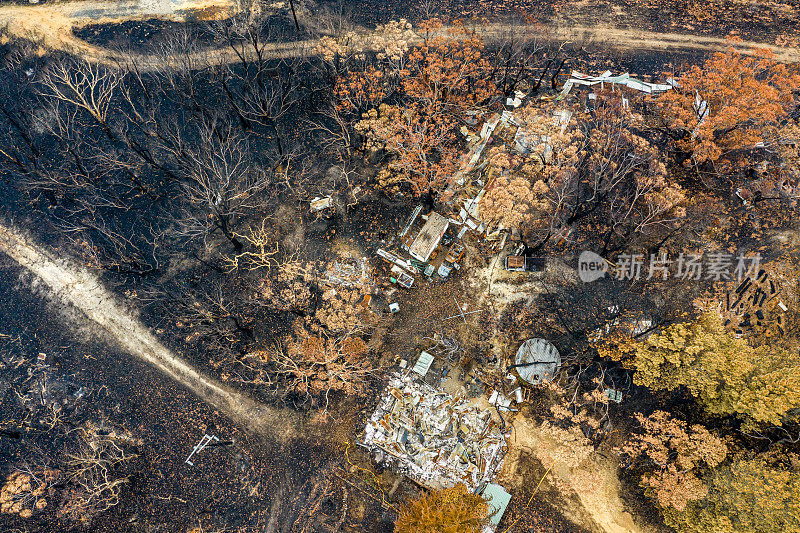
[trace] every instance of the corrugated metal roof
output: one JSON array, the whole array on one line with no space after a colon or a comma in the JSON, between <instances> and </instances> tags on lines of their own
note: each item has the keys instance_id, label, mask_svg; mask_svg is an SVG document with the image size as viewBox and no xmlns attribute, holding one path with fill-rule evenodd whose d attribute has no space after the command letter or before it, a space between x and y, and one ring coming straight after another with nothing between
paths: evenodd
<instances>
[{"instance_id":1,"label":"corrugated metal roof","mask_svg":"<svg viewBox=\"0 0 800 533\"><path fill-rule=\"evenodd\" d=\"M494 527L498 526L507 507L512 496L500 485L493 483L487 484L482 493L483 497L487 499L490 508L494 511L490 518L490 522Z\"/></svg>"},{"instance_id":2,"label":"corrugated metal roof","mask_svg":"<svg viewBox=\"0 0 800 533\"><path fill-rule=\"evenodd\" d=\"M413 368L413 371L423 377L427 374L434 360L434 356L424 350L420 355L420 356L417 362Z\"/></svg>"},{"instance_id":3,"label":"corrugated metal roof","mask_svg":"<svg viewBox=\"0 0 800 533\"><path fill-rule=\"evenodd\" d=\"M409 254L414 258L423 262L427 262L433 252L440 242L450 223L448 219L435 212L431 212L424 226L409 248Z\"/></svg>"}]
</instances>

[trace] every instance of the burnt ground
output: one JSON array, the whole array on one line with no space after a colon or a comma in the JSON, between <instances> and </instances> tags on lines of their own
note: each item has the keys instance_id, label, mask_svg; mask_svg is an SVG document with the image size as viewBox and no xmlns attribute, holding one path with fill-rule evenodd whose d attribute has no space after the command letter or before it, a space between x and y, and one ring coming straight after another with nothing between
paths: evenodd
<instances>
[{"instance_id":1,"label":"burnt ground","mask_svg":"<svg viewBox=\"0 0 800 533\"><path fill-rule=\"evenodd\" d=\"M277 489L288 484L309 489L303 484L316 476L329 477L331 456L343 463L340 451L321 448L318 443L297 441L288 449L280 450L262 438L246 434L194 396L146 365L95 338L79 324L72 324L61 304L29 292L30 280L3 257L0 272L0 331L23 337L26 352L42 351L52 357L54 373L89 391L83 414L68 418L65 432L82 421L106 418L114 425L125 429L144 442L136 450L139 456L130 467L131 480L124 490L121 503L92 522L90 530L99 532L186 531L201 524L207 527L263 526L268 518L270 502ZM43 454L56 461L61 458L60 435L24 431L22 439L0 438L0 468L4 471L24 460ZM23 527L32 532L58 532L71 530L71 525L55 517L56 501L47 510L26 521L0 514L0 530L7 531ZM234 445L207 449L195 458L193 467L183 463L189 451L205 432L216 435L223 441L233 441ZM362 512L365 524L384 519L383 512L366 505ZM4 409L15 404L12 396L5 398ZM345 477L349 474L339 465Z\"/></svg>"},{"instance_id":2,"label":"burnt ground","mask_svg":"<svg viewBox=\"0 0 800 533\"><path fill-rule=\"evenodd\" d=\"M381 504L380 491L367 471L376 467L358 447L345 454L344 447L357 435L375 405L371 395L365 401L336 403L335 418L325 421L332 426L329 448L301 440L282 450L260 437L248 435L185 389L125 352L121 352L95 336L77 315L43 293L30 292L38 283L6 257L0 255L0 301L8 303L0 309L0 333L23 337L30 358L40 351L53 356L55 373L88 390L86 413L67 419L69 429L86 420L106 419L143 440L120 504L95 519L90 530L132 532L154 527L156 531L187 531L201 523L204 527L264 526L269 516L272 498L288 482L310 493L304 483L332 479L337 487L347 487L350 500L347 531L391 531L395 516L391 508ZM330 220L316 219L303 211L304 253L310 260L326 257L333 246L344 240L371 257L384 239L399 229L413 207L383 198L373 198ZM31 448L43 448L55 462L63 457L62 439L51 435L25 434L22 439L0 438L0 472L4 473L31 456ZM434 330L420 328L425 316L410 311L427 303L416 291L399 294L405 310L396 324L389 326L394 332L392 352L410 356L416 347L400 350L399 339L419 339L409 332L418 330L429 336ZM214 372L202 345L188 347L175 327L156 313L144 311L142 318L176 353L186 353L198 367ZM27 520L0 514L0 530L27 526L29 531L67 531L73 526L55 517L58 502ZM235 441L233 446L206 449L192 468L183 461L204 433L217 435L222 441ZM138 288L136 283L107 275L105 281L121 295ZM405 480L394 490L393 503L420 492L418 487ZM261 330L279 335L287 328L280 316L258 325ZM384 492L393 486L398 476L389 470L378 472ZM422 294L452 290L452 284L431 284ZM205 277L203 265L181 275ZM263 391L249 390L267 403L276 401ZM17 404L10 392L3 407ZM382 386L377 381L371 392L376 393ZM330 514L340 513L340 503Z\"/></svg>"},{"instance_id":3,"label":"burnt ground","mask_svg":"<svg viewBox=\"0 0 800 533\"><path fill-rule=\"evenodd\" d=\"M643 0L619 0L592 2L586 0L575 2L559 0L441 0L433 3L434 10L452 19L512 18L563 26L607 24L614 27L646 31L680 33L718 37L734 34L743 38L772 43L781 36L796 37L800 35L800 20L797 16L798 0L778 2L771 1L747 3L727 0L718 1L698 0ZM424 17L426 0L413 0L409 2L388 2L384 0L343 0L343 4L352 10L359 22L372 25L394 18L404 17L414 21ZM322 0L320 4L338 4L332 0Z\"/></svg>"},{"instance_id":4,"label":"burnt ground","mask_svg":"<svg viewBox=\"0 0 800 533\"><path fill-rule=\"evenodd\" d=\"M75 36L93 45L110 48L146 52L177 31L188 31L200 46L210 46L219 44L226 21L207 22L199 21L178 22L154 18L141 21L128 21L117 23L105 23L89 24L72 30ZM311 36L302 29L298 34L291 19L284 14L268 17L264 42L304 39Z\"/></svg>"}]
</instances>

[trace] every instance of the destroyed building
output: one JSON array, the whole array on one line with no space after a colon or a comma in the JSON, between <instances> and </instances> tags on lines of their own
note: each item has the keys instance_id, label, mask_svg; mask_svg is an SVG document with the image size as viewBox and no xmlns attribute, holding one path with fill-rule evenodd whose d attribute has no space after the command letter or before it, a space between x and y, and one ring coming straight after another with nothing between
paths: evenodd
<instances>
[{"instance_id":1,"label":"destroyed building","mask_svg":"<svg viewBox=\"0 0 800 533\"><path fill-rule=\"evenodd\" d=\"M573 87L578 86L590 87L600 85L602 89L607 84L613 87L617 85L624 86L637 91L647 94L658 94L672 89L676 86L674 80L668 80L666 84L649 83L631 77L629 73L624 73L613 77L611 71L607 70L598 76L593 76L581 73L576 71L572 71L570 78L566 81L558 98L559 100L565 97L569 94Z\"/></svg>"},{"instance_id":2,"label":"destroyed building","mask_svg":"<svg viewBox=\"0 0 800 533\"><path fill-rule=\"evenodd\" d=\"M504 431L487 410L482 410L471 403L452 396L417 380L412 372L392 376L376 410L366 424L363 445L376 453L379 461L395 466L400 472L419 484L430 489L448 488L463 483L470 491L477 492L493 480L501 465L507 449Z\"/></svg>"},{"instance_id":3,"label":"destroyed building","mask_svg":"<svg viewBox=\"0 0 800 533\"><path fill-rule=\"evenodd\" d=\"M375 284L372 275L372 268L366 258L359 257L351 253L347 253L328 263L321 275L322 281L328 285L337 286L369 288Z\"/></svg>"}]
</instances>

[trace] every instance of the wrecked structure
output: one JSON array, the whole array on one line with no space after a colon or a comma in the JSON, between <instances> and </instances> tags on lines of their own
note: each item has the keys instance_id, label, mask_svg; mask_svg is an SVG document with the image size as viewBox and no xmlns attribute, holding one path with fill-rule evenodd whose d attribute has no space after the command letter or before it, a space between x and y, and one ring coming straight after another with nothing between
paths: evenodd
<instances>
[{"instance_id":1,"label":"wrecked structure","mask_svg":"<svg viewBox=\"0 0 800 533\"><path fill-rule=\"evenodd\" d=\"M783 275L779 272L770 272L762 268L756 268L757 272L744 278L733 290L726 291L721 303L720 312L726 327L730 327L737 336L748 335L758 332L766 333L770 336L782 336L786 334L790 319L789 310L795 298L791 294L796 294L797 280L792 276Z\"/></svg>"},{"instance_id":2,"label":"wrecked structure","mask_svg":"<svg viewBox=\"0 0 800 533\"><path fill-rule=\"evenodd\" d=\"M463 483L470 491L478 492L494 479L501 465L507 449L505 431L492 417L490 411L480 409L469 402L452 396L417 380L412 372L392 376L376 410L366 424L363 445L376 453L378 461L395 466L400 472L419 484L430 489L448 488Z\"/></svg>"},{"instance_id":3,"label":"wrecked structure","mask_svg":"<svg viewBox=\"0 0 800 533\"><path fill-rule=\"evenodd\" d=\"M496 176L486 169L489 162L485 156L489 147L503 145L511 153L538 159L538 166L547 165L555 149L550 135L535 131L527 125L520 110L528 96L516 90L513 97L506 100L506 109L488 118L477 133L471 133L466 127L461 130L468 142L469 150L463 157L460 170L454 176L454 182L444 196L451 197L450 205L459 214L453 216L480 237L487 255L502 251L510 238L518 238L519 234L512 228L506 228L483 217L481 211L482 198L496 185ZM633 78L628 72L615 76L609 71L593 76L573 71L555 101L563 101L574 87L591 88L598 85L603 89L607 83L613 88L619 86L646 94L657 94L673 89L677 84L669 78L666 83L652 83ZM573 113L568 106L557 106L552 110L553 132L563 135L569 126ZM517 263L513 260L508 270L532 271ZM629 105L624 93L622 100L624 106Z\"/></svg>"},{"instance_id":4,"label":"wrecked structure","mask_svg":"<svg viewBox=\"0 0 800 533\"><path fill-rule=\"evenodd\" d=\"M565 98L575 86L585 86L589 87L599 85L603 88L605 84L624 86L637 91L647 94L656 94L668 91L675 87L675 82L671 79L665 84L648 83L631 77L629 73L624 73L613 77L611 71L607 70L598 76L593 76L581 73L576 71L572 71L570 78L566 81L561 92L558 97L558 100Z\"/></svg>"},{"instance_id":5,"label":"wrecked structure","mask_svg":"<svg viewBox=\"0 0 800 533\"><path fill-rule=\"evenodd\" d=\"M355 287L368 288L374 285L372 274L372 269L367 258L358 257L350 253L346 253L327 264L321 275L322 281L327 284L333 286Z\"/></svg>"}]
</instances>

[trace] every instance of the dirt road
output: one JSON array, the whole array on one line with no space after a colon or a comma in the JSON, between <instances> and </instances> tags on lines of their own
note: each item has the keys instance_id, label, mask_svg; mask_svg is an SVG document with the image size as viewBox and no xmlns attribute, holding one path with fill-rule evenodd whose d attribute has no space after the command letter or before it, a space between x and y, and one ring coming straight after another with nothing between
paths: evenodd
<instances>
[{"instance_id":1,"label":"dirt road","mask_svg":"<svg viewBox=\"0 0 800 533\"><path fill-rule=\"evenodd\" d=\"M44 249L31 243L29 239L14 227L0 225L0 250L40 279L57 298L81 311L96 327L110 336L122 349L152 365L177 382L190 390L207 403L247 430L266 436L280 443L285 443L305 433L303 421L297 411L289 409L278 409L265 406L201 373L190 364L163 345L112 293L105 289L96 276L64 259L57 259Z\"/></svg>"},{"instance_id":2,"label":"dirt road","mask_svg":"<svg viewBox=\"0 0 800 533\"><path fill-rule=\"evenodd\" d=\"M114 64L124 60L118 52L91 44L76 37L72 30L91 24L123 22L129 20L143 20L156 17L167 20L182 21L201 12L211 17L226 15L232 8L232 0L124 0L109 2L87 0L33 5L7 5L0 7L0 26L5 25L10 35L37 40L47 49L63 50L95 62ZM500 24L482 24L473 28L489 41L510 33L533 39L549 39L580 44L595 44L619 49L663 51L676 50L717 51L724 50L731 46L746 53L755 48L771 49L777 59L787 63L800 61L800 48L782 47L750 41L745 41L733 44L724 38L672 33L647 32L601 25L587 26L565 26L559 25L539 26L535 32L530 26L516 26ZM266 51L276 58L313 55L318 41L307 40L293 43L278 43L267 45ZM206 50L199 53L204 61L212 63L239 61L234 54L226 50ZM141 55L137 58L141 68L152 69L164 66L164 59L154 56Z\"/></svg>"}]
</instances>

